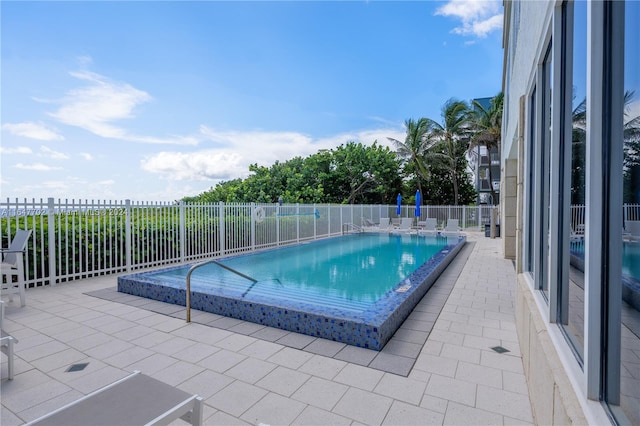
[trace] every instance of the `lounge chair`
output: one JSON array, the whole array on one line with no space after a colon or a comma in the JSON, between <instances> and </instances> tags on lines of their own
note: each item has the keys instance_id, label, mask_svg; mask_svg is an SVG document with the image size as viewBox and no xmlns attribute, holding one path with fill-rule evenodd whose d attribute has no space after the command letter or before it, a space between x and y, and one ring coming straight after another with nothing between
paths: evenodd
<instances>
[{"instance_id":1,"label":"lounge chair","mask_svg":"<svg viewBox=\"0 0 640 426\"><path fill-rule=\"evenodd\" d=\"M6 355L8 359L8 379L13 381L14 375L14 344L18 342L18 340L6 332L2 329L3 324L4 314L4 302L0 300L0 351Z\"/></svg>"},{"instance_id":2,"label":"lounge chair","mask_svg":"<svg viewBox=\"0 0 640 426\"><path fill-rule=\"evenodd\" d=\"M407 233L411 231L411 228L413 223L413 219L411 218L402 218L400 224L398 228L394 228L391 232L398 233Z\"/></svg>"},{"instance_id":3,"label":"lounge chair","mask_svg":"<svg viewBox=\"0 0 640 426\"><path fill-rule=\"evenodd\" d=\"M391 219L387 217L381 217L380 220L380 224L379 222L378 229L381 231L389 231L392 227Z\"/></svg>"},{"instance_id":4,"label":"lounge chair","mask_svg":"<svg viewBox=\"0 0 640 426\"><path fill-rule=\"evenodd\" d=\"M460 233L460 229L458 225L458 219L448 219L446 226L442 232L443 235L448 236L458 236Z\"/></svg>"},{"instance_id":5,"label":"lounge chair","mask_svg":"<svg viewBox=\"0 0 640 426\"><path fill-rule=\"evenodd\" d=\"M435 218L427 218L423 221L418 222L419 227L418 229L418 233L419 235L423 233L427 235L436 235L438 231L437 226L437 219Z\"/></svg>"},{"instance_id":6,"label":"lounge chair","mask_svg":"<svg viewBox=\"0 0 640 426\"><path fill-rule=\"evenodd\" d=\"M623 234L623 239L626 241L640 241L640 221L633 221L627 220L625 223L625 228Z\"/></svg>"},{"instance_id":7,"label":"lounge chair","mask_svg":"<svg viewBox=\"0 0 640 426\"><path fill-rule=\"evenodd\" d=\"M14 294L19 294L22 308L25 306L25 279L23 258L23 254L32 231L18 229L10 245L7 249L2 249L2 261L0 265L0 271L2 275L2 280L1 289L3 294L8 294L11 302ZM16 279L14 282L14 276Z\"/></svg>"},{"instance_id":8,"label":"lounge chair","mask_svg":"<svg viewBox=\"0 0 640 426\"><path fill-rule=\"evenodd\" d=\"M27 424L30 425L63 425L67 426L82 425L166 425L180 418L196 426L201 426L203 418L203 410L202 398L167 384L136 371L132 374L100 389Z\"/></svg>"}]
</instances>

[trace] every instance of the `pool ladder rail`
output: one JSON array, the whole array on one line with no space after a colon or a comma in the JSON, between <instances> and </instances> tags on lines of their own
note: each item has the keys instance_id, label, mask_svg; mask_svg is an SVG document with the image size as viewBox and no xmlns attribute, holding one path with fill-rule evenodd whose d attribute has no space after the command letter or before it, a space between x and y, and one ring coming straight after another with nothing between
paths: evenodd
<instances>
[{"instance_id":1,"label":"pool ladder rail","mask_svg":"<svg viewBox=\"0 0 640 426\"><path fill-rule=\"evenodd\" d=\"M186 322L189 323L191 319L191 306L190 308L191 300L191 285L190 281L192 273L197 269L208 264L214 264L252 282L254 284L259 281L242 273L221 263L214 259L210 259L194 265L188 270L186 278Z\"/></svg>"},{"instance_id":2,"label":"pool ladder rail","mask_svg":"<svg viewBox=\"0 0 640 426\"><path fill-rule=\"evenodd\" d=\"M342 228L342 234L348 233L353 231L358 232L364 232L364 229L360 226L356 225L353 223L343 223Z\"/></svg>"}]
</instances>

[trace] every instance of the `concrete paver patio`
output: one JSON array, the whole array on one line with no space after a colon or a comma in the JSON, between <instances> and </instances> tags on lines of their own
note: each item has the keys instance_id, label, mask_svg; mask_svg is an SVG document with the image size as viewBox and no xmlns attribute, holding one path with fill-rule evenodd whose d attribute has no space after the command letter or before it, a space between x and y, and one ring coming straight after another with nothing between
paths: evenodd
<instances>
[{"instance_id":1,"label":"concrete paver patio","mask_svg":"<svg viewBox=\"0 0 640 426\"><path fill-rule=\"evenodd\" d=\"M195 311L192 324L185 324L183 308L157 303L151 307L148 300L129 296L118 298L115 275L27 290L27 306L21 309L18 302L7 303L4 328L17 338L15 379L8 382L6 357L2 355L1 425L21 425L127 375L134 369L205 399L204 424L294 424L298 425L353 424L474 424L533 424L533 420L515 326L514 310L515 274L512 263L502 258L501 240L485 238L481 233L469 232L470 249L464 257L459 255L381 353ZM87 363L82 371L66 372L71 365ZM432 300L439 298L445 303L436 308ZM497 353L494 347L503 347L510 352Z\"/></svg>"}]
</instances>

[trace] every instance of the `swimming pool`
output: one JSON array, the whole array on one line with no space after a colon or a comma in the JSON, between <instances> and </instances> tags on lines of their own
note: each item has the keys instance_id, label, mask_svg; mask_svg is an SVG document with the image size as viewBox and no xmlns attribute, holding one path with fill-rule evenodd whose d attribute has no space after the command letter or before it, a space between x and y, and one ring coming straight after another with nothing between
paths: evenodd
<instances>
[{"instance_id":1,"label":"swimming pool","mask_svg":"<svg viewBox=\"0 0 640 426\"><path fill-rule=\"evenodd\" d=\"M640 242L630 241L623 242L622 271L622 296L624 300L636 309L640 311ZM584 241L571 242L571 265L584 272Z\"/></svg>"},{"instance_id":2,"label":"swimming pool","mask_svg":"<svg viewBox=\"0 0 640 426\"><path fill-rule=\"evenodd\" d=\"M465 243L465 238L446 238L380 233L361 233L321 240L308 243L218 259L223 264L257 280L253 282L213 264L203 266L194 271L191 277L191 304L192 308L371 349L380 350ZM123 276L118 279L118 291L181 305L185 305L185 278L191 264Z\"/></svg>"}]
</instances>

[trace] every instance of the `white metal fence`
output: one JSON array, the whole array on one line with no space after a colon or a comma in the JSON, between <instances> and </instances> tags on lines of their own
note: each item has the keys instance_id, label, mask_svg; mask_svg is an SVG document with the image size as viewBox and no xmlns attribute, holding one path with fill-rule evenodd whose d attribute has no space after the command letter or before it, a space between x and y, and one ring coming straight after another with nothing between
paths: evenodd
<instances>
[{"instance_id":1,"label":"white metal fence","mask_svg":"<svg viewBox=\"0 0 640 426\"><path fill-rule=\"evenodd\" d=\"M56 200L0 200L0 233L3 247L7 247L16 229L32 229L32 234L25 255L25 268L28 286L33 287L95 276L129 271L144 268L198 260L332 236L342 234L343 224L348 223L363 226L366 219L378 223L381 217L414 217L415 206L402 206L399 216L395 205L383 205L223 204L198 204L120 201ZM439 225L444 225L449 218L458 219L461 228L479 228L490 222L491 206L422 206L419 221L429 217L438 219Z\"/></svg>"},{"instance_id":2,"label":"white metal fence","mask_svg":"<svg viewBox=\"0 0 640 426\"><path fill-rule=\"evenodd\" d=\"M586 217L585 205L571 205L571 226L572 232L577 233L584 232ZM640 221L640 204L623 204L623 226L626 226L627 221Z\"/></svg>"}]
</instances>

